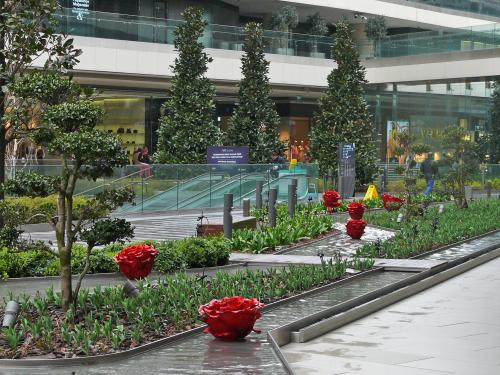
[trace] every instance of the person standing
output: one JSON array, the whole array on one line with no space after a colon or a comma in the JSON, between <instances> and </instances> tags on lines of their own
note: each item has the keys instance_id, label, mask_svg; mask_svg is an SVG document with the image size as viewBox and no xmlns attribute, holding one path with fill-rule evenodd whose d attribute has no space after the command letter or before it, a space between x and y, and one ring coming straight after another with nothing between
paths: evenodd
<instances>
[{"instance_id":1,"label":"person standing","mask_svg":"<svg viewBox=\"0 0 500 375\"><path fill-rule=\"evenodd\" d=\"M151 163L149 153L148 147L146 146L145 146L139 156L139 162L141 166L141 177L150 177L151 175L151 167L148 165Z\"/></svg>"},{"instance_id":2,"label":"person standing","mask_svg":"<svg viewBox=\"0 0 500 375\"><path fill-rule=\"evenodd\" d=\"M434 161L434 157L433 153L428 153L427 157L420 167L420 171L423 173L426 183L426 188L423 194L426 196L432 192L434 184L438 169Z\"/></svg>"}]
</instances>

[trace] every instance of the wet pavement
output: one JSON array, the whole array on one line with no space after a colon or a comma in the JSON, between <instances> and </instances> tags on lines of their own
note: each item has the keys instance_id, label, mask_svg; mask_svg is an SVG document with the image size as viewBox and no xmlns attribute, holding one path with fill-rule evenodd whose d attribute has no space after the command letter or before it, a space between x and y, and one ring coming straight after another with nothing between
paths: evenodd
<instances>
[{"instance_id":1,"label":"wet pavement","mask_svg":"<svg viewBox=\"0 0 500 375\"><path fill-rule=\"evenodd\" d=\"M500 300L492 297L497 296L500 288L500 257L485 264L405 300L304 344L292 343L283 347L282 350L296 374L306 375L313 374L338 374L375 375L379 374L430 375L446 374L467 375L485 375L500 374Z\"/></svg>"}]
</instances>

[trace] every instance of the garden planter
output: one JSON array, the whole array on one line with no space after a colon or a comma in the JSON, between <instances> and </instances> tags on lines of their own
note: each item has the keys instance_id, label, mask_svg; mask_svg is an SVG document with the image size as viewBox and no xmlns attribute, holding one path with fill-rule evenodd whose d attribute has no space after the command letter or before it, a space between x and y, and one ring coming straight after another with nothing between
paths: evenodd
<instances>
[{"instance_id":1,"label":"garden planter","mask_svg":"<svg viewBox=\"0 0 500 375\"><path fill-rule=\"evenodd\" d=\"M383 207L388 211L397 211L401 208L404 203L404 202L405 201L400 198L393 196L389 194L382 194Z\"/></svg>"},{"instance_id":2,"label":"garden planter","mask_svg":"<svg viewBox=\"0 0 500 375\"><path fill-rule=\"evenodd\" d=\"M260 331L253 329L254 325L257 319L261 318L261 311L264 305L255 298L251 299L246 299L239 296L214 300L207 304L199 306L198 312L208 326L203 332L210 333L215 337L223 340L232 341L244 338L252 331L260 334Z\"/></svg>"},{"instance_id":3,"label":"garden planter","mask_svg":"<svg viewBox=\"0 0 500 375\"><path fill-rule=\"evenodd\" d=\"M354 220L350 219L346 224L347 233L351 238L356 239L360 239L364 233L365 228L367 224L368 223L364 220Z\"/></svg>"},{"instance_id":4,"label":"garden planter","mask_svg":"<svg viewBox=\"0 0 500 375\"><path fill-rule=\"evenodd\" d=\"M329 213L333 212L333 209L341 205L341 202L339 202L340 196L340 194L334 190L328 190L323 193L323 203Z\"/></svg>"},{"instance_id":5,"label":"garden planter","mask_svg":"<svg viewBox=\"0 0 500 375\"><path fill-rule=\"evenodd\" d=\"M363 204L358 202L352 202L347 205L348 212L350 216L350 218L356 220L361 220L363 217L363 213L364 215L365 208Z\"/></svg>"},{"instance_id":6,"label":"garden planter","mask_svg":"<svg viewBox=\"0 0 500 375\"><path fill-rule=\"evenodd\" d=\"M127 247L120 252L113 258L118 265L121 273L122 273L129 279L133 280L147 277L151 273L155 257L158 251L151 246L143 244L144 245L136 245Z\"/></svg>"}]
</instances>

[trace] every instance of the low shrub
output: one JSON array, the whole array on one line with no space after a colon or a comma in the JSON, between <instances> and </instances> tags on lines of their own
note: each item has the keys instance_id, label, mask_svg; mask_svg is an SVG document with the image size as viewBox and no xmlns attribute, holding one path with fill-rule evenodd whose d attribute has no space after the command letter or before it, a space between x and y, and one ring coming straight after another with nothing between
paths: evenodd
<instances>
[{"instance_id":1,"label":"low shrub","mask_svg":"<svg viewBox=\"0 0 500 375\"><path fill-rule=\"evenodd\" d=\"M3 215L6 225L14 227L24 224L34 224L48 222L47 217L51 218L57 215L57 196L55 195L44 197L37 197L33 198L27 197L9 197L2 201L0 201L0 214ZM73 203L74 215L77 217L80 213L81 208L90 200L84 197L74 197Z\"/></svg>"}]
</instances>

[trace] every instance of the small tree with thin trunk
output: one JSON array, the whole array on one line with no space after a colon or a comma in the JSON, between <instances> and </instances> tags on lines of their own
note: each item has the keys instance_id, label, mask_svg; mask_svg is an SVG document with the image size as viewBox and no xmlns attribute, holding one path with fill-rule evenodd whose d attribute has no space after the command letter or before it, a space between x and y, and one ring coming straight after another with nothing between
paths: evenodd
<instances>
[{"instance_id":1,"label":"small tree with thin trunk","mask_svg":"<svg viewBox=\"0 0 500 375\"><path fill-rule=\"evenodd\" d=\"M81 51L74 48L72 39L67 39L65 35L58 33L57 26L56 13L59 8L58 0L0 0L0 156L0 184L5 181L5 157L7 145L12 141L25 136L29 128L28 124L21 121L11 109L19 106L18 99L12 95L9 88L19 77L36 64L42 65L44 69L69 69L76 64ZM0 199L3 199L3 191L0 191ZM44 64L42 59L46 59Z\"/></svg>"},{"instance_id":2,"label":"small tree with thin trunk","mask_svg":"<svg viewBox=\"0 0 500 375\"><path fill-rule=\"evenodd\" d=\"M338 66L328 75L328 87L326 93L319 99L319 110L314 117L314 124L310 135L311 149L311 155L319 164L320 172L325 175L331 170L337 170L337 156L338 146L340 142L354 143L356 148L356 178L359 183L367 183L372 181L377 171L377 150L372 136L373 132L373 123L364 96L363 86L366 82L365 75L365 68L361 65L358 52L352 37L352 27L347 22L343 21L337 24L337 28L332 49L332 55Z\"/></svg>"},{"instance_id":3,"label":"small tree with thin trunk","mask_svg":"<svg viewBox=\"0 0 500 375\"><path fill-rule=\"evenodd\" d=\"M129 223L109 219L103 222L97 220L105 212L110 212L133 198L133 192L127 189L111 190L100 193L80 210L80 215L76 218L73 211L73 197L77 181L82 178L95 180L101 177L113 175L113 168L126 165L128 158L119 139L114 135L98 130L96 126L103 116L103 109L93 102L80 86L56 72L40 73L36 72L24 76L11 85L10 90L18 98L23 99L24 106L40 108L37 128L29 135L35 144L44 146L53 154L59 157L61 164L61 170L59 176L42 176L35 174L23 175L22 185L13 181L6 185L6 189L13 193L35 196L41 196L53 193L57 193L57 216L45 218L55 229L57 244L57 252L52 252L60 259L62 306L64 310L68 309L74 297L72 286L71 258L73 244L80 237L88 242L86 265L77 285L78 292L83 277L88 269L91 250L94 246L110 243L132 235L132 229Z\"/></svg>"},{"instance_id":4,"label":"small tree with thin trunk","mask_svg":"<svg viewBox=\"0 0 500 375\"><path fill-rule=\"evenodd\" d=\"M179 53L172 68L174 73L170 93L170 97L164 105L164 114L160 119L159 138L155 160L160 163L184 164L195 163L205 163L208 146L219 145L221 140L220 130L215 122L215 106L214 102L215 90L212 84L206 76L207 66L212 60L204 51L203 44L198 41L203 34L206 23L203 19L203 9L188 7L182 14L185 22L179 26L175 32L174 46Z\"/></svg>"},{"instance_id":5,"label":"small tree with thin trunk","mask_svg":"<svg viewBox=\"0 0 500 375\"><path fill-rule=\"evenodd\" d=\"M470 135L464 128L457 126L451 126L445 129L443 140L443 146L446 151L444 154L443 164L448 167L448 171L444 175L442 182L454 196L456 204L459 208L468 208L467 198L465 192L465 186L468 182L472 181L473 177L479 173L479 148L477 144L470 139Z\"/></svg>"},{"instance_id":6,"label":"small tree with thin trunk","mask_svg":"<svg viewBox=\"0 0 500 375\"><path fill-rule=\"evenodd\" d=\"M254 23L248 23L245 28L245 42L243 48L245 53L242 58L242 78L239 85L238 103L229 123L226 135L226 141L227 145L249 146L251 163L268 163L273 151L282 152L283 146L279 139L279 128L280 118L270 97L271 90L268 77L269 67L269 62L265 60L263 33L261 25Z\"/></svg>"},{"instance_id":7,"label":"small tree with thin trunk","mask_svg":"<svg viewBox=\"0 0 500 375\"><path fill-rule=\"evenodd\" d=\"M387 28L386 24L385 17L381 16L375 16L369 18L365 26L365 32L368 39L372 41L373 45L374 53L375 58L380 55L380 44L382 40L386 38L387 34Z\"/></svg>"}]
</instances>

